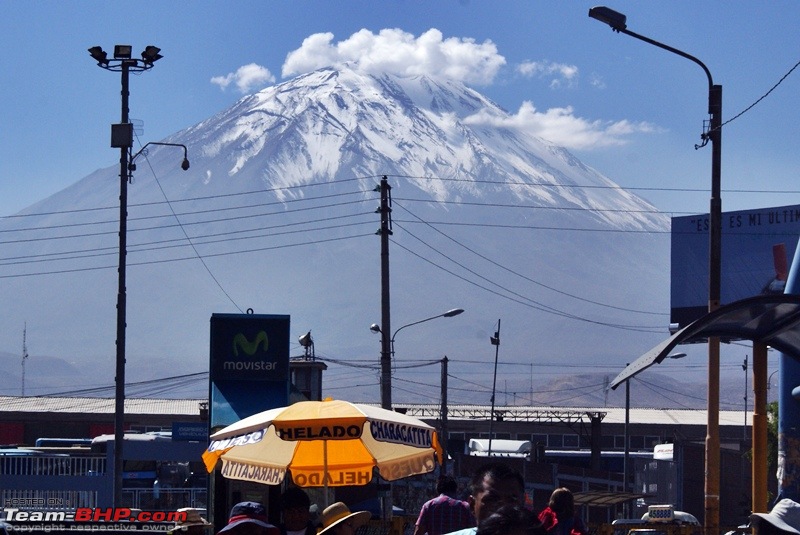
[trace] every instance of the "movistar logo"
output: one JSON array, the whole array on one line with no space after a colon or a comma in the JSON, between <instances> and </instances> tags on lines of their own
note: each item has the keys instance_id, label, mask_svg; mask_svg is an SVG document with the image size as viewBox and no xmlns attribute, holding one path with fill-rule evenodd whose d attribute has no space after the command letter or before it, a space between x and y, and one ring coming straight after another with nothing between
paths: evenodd
<instances>
[{"instance_id":1,"label":"movistar logo","mask_svg":"<svg viewBox=\"0 0 800 535\"><path fill-rule=\"evenodd\" d=\"M238 357L240 349L249 356L253 356L259 348L259 345L263 345L262 351L266 352L269 346L267 334L263 331L260 331L256 336L253 342L249 341L244 334L238 333L233 340L233 349L234 355Z\"/></svg>"}]
</instances>

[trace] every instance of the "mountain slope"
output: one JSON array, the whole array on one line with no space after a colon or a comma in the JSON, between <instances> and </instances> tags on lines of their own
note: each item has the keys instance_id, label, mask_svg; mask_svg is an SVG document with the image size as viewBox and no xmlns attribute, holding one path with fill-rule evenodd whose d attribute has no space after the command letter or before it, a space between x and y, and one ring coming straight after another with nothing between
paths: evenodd
<instances>
[{"instance_id":1,"label":"mountain slope","mask_svg":"<svg viewBox=\"0 0 800 535\"><path fill-rule=\"evenodd\" d=\"M466 314L403 331L397 342L397 397L427 395L402 364L451 358L450 372L468 381L487 382L494 354L487 340L501 318L503 327L502 359L509 381L520 379L513 366L572 363L620 368L666 336L668 296L668 220L648 203L623 189L558 146L502 126L510 116L482 95L458 83L430 77L368 76L352 70L324 69L247 96L228 109L163 141L186 144L192 165L187 173L178 169L182 156L177 148L152 146L139 157L129 193L128 270L128 379L133 380L207 370L209 317L213 313L246 311L292 315L292 336L313 331L318 357L377 365L380 343L367 327L381 316L377 194L373 191L381 176L388 175L393 197L393 233L391 248L392 329L460 306ZM3 305L0 314L0 349L14 351L26 320L30 355L57 356L80 368L113 380L116 292L118 168L114 166L96 172L15 217L1 221ZM328 371L330 395L378 399L377 374L340 365Z\"/></svg>"}]
</instances>

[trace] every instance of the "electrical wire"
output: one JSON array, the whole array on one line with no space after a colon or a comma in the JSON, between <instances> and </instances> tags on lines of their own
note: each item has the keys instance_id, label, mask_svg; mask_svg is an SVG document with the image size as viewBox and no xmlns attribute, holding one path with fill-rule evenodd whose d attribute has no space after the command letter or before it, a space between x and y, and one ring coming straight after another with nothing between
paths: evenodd
<instances>
[{"instance_id":1,"label":"electrical wire","mask_svg":"<svg viewBox=\"0 0 800 535\"><path fill-rule=\"evenodd\" d=\"M633 326L609 323L582 317L566 313L553 308L528 302L528 298L524 297L517 298L500 293L480 284L470 280L436 263L392 239L393 244L409 253L441 270L474 286L502 298L536 310L579 321L629 331L658 333L663 331L663 327L659 326Z\"/></svg>"},{"instance_id":2,"label":"electrical wire","mask_svg":"<svg viewBox=\"0 0 800 535\"><path fill-rule=\"evenodd\" d=\"M507 272L534 284L557 293L561 295L592 304L628 312L664 316L665 314L648 311L644 311L610 305L580 297L557 289L534 280L491 259L469 247L440 230L435 226L429 223L410 211L401 204L398 204L395 198L395 206L397 206L437 233L483 260L492 264Z\"/></svg>"}]
</instances>

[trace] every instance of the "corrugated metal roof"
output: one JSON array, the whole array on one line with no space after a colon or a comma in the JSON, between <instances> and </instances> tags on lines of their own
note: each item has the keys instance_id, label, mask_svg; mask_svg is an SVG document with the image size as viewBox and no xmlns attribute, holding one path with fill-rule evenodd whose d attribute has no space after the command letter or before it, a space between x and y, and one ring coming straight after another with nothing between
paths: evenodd
<instances>
[{"instance_id":1,"label":"corrugated metal roof","mask_svg":"<svg viewBox=\"0 0 800 535\"><path fill-rule=\"evenodd\" d=\"M0 396L0 412L114 414L115 398L11 396ZM505 413L510 421L512 413L519 413L518 421L537 421L524 415L547 415L552 420L557 419L561 413L565 420L570 421L581 415L594 414L604 415L602 423L625 424L625 409L614 407L586 408L574 408L495 406L495 413ZM208 402L204 399L169 399L125 398L125 414L178 415L197 415L200 403ZM629 417L632 424L707 425L706 410L676 409L631 408ZM441 407L437 405L403 405L408 414L425 419L438 419ZM719 411L720 426L744 426L744 411ZM471 413L488 415L492 406L476 405L472 406L458 405L449 408L453 410ZM747 416L748 426L752 421L752 412L748 411ZM449 415L450 420L457 419Z\"/></svg>"},{"instance_id":2,"label":"corrugated metal roof","mask_svg":"<svg viewBox=\"0 0 800 535\"><path fill-rule=\"evenodd\" d=\"M585 421L589 420L589 415L601 415L603 423L625 424L625 407L571 407L561 408L542 406L495 406L495 413L503 414L506 421L537 421L536 417L543 417L553 422L561 418L565 421L574 421L582 416ZM629 412L630 424L699 425L705 426L707 422L707 413L705 409L670 409L636 408L631 407ZM439 419L441 410L440 405L402 405L409 415L425 419ZM452 420L473 418L455 418L452 413L475 414L484 413L487 417L491 410L491 405L455 405L448 407L448 419ZM720 426L743 426L745 421L744 411L736 411L720 410L719 415ZM752 425L752 411L747 411L747 424Z\"/></svg>"},{"instance_id":3,"label":"corrugated metal roof","mask_svg":"<svg viewBox=\"0 0 800 535\"><path fill-rule=\"evenodd\" d=\"M0 396L0 412L57 413L113 414L115 410L115 398L92 398L78 397ZM125 414L134 414L167 415L197 415L199 410L199 404L208 400L194 399L167 399L125 398Z\"/></svg>"}]
</instances>

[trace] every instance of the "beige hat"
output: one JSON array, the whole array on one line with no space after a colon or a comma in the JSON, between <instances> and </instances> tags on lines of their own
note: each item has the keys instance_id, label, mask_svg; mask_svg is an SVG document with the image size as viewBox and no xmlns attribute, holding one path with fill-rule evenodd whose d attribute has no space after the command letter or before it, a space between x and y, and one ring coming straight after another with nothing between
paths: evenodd
<instances>
[{"instance_id":1,"label":"beige hat","mask_svg":"<svg viewBox=\"0 0 800 535\"><path fill-rule=\"evenodd\" d=\"M321 522L322 528L317 535L321 535L325 533L330 533L332 528L349 519L352 520L354 530L366 524L371 517L371 513L367 511L361 511L352 513L346 505L342 502L337 502L324 509L321 515Z\"/></svg>"},{"instance_id":2,"label":"beige hat","mask_svg":"<svg viewBox=\"0 0 800 535\"><path fill-rule=\"evenodd\" d=\"M200 510L196 508L188 507L177 509L177 513L186 513L186 519L178 522L169 530L172 532L183 530L190 527L195 526L212 527L213 525L200 515Z\"/></svg>"}]
</instances>

